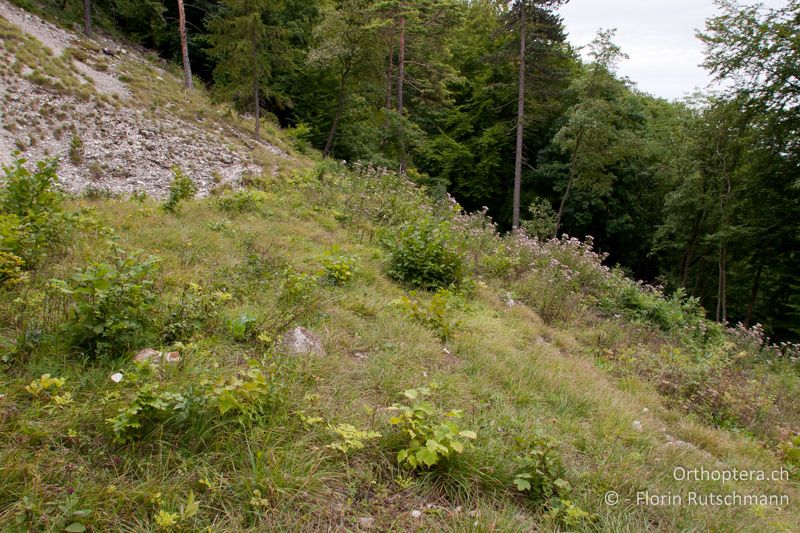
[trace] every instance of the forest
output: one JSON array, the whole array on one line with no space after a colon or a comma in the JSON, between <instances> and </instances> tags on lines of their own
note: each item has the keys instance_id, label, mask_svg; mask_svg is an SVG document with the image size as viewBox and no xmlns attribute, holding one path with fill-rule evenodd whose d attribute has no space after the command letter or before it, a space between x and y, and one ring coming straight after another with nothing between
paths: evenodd
<instances>
[{"instance_id":1,"label":"forest","mask_svg":"<svg viewBox=\"0 0 800 533\"><path fill-rule=\"evenodd\" d=\"M152 50L168 61L182 62L179 20L185 20L187 80L207 85L218 101L231 103L241 112L285 126L298 145L321 150L324 156L401 170L435 195L451 194L467 211L486 211L506 232L520 227L536 238L547 239L565 234L592 239L597 250L608 255L607 263L636 278L687 298L696 298L713 320L748 326L763 324L769 336L780 341L800 339L800 187L797 134L800 123L797 32L800 21L800 2L791 0L780 10L744 5L734 0L715 0L717 13L698 34L706 49L705 68L720 82L716 89L678 101L667 101L642 92L615 69L626 53L614 42L614 29L600 30L584 54L571 43L558 10L563 0L193 0L184 2L145 0L50 1L49 12L88 31L105 31Z\"/></svg>"}]
</instances>

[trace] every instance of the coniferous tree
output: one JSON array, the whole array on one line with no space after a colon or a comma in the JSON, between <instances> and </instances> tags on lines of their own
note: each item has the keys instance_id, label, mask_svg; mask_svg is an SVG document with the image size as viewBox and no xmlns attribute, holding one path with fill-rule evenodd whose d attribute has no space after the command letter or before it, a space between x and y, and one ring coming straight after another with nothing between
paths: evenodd
<instances>
[{"instance_id":1,"label":"coniferous tree","mask_svg":"<svg viewBox=\"0 0 800 533\"><path fill-rule=\"evenodd\" d=\"M251 103L248 107L253 110L255 119L255 138L260 139L260 121L262 100L270 91L269 82L272 72L272 54L277 54L283 46L281 29L265 24L264 17L271 11L276 10L278 6L275 0L221 0L220 9L209 22L210 33L209 38L211 55L218 61L214 69L215 90L218 94L231 99L241 106L249 99Z\"/></svg>"}]
</instances>

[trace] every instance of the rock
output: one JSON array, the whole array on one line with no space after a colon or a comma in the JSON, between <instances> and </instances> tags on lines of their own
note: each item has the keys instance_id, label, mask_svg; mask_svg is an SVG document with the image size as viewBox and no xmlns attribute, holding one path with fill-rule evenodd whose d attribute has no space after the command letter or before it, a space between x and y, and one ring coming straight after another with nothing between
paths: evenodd
<instances>
[{"instance_id":1,"label":"rock","mask_svg":"<svg viewBox=\"0 0 800 533\"><path fill-rule=\"evenodd\" d=\"M291 355L300 355L309 354L322 357L326 355L322 342L318 335L302 327L297 327L285 335L282 341L282 345L287 352Z\"/></svg>"},{"instance_id":2,"label":"rock","mask_svg":"<svg viewBox=\"0 0 800 533\"><path fill-rule=\"evenodd\" d=\"M170 363L175 363L179 362L181 358L179 352L174 351L172 352L160 352L150 348L142 350L135 355L133 360L136 362L140 362L149 361L155 364L159 364L163 361Z\"/></svg>"},{"instance_id":3,"label":"rock","mask_svg":"<svg viewBox=\"0 0 800 533\"><path fill-rule=\"evenodd\" d=\"M632 424L634 430L639 431L639 432L643 431L643 426L641 422L637 420L634 420Z\"/></svg>"},{"instance_id":4,"label":"rock","mask_svg":"<svg viewBox=\"0 0 800 533\"><path fill-rule=\"evenodd\" d=\"M363 529L370 529L373 527L374 523L374 518L372 517L362 517L358 519L358 521L359 527Z\"/></svg>"},{"instance_id":5,"label":"rock","mask_svg":"<svg viewBox=\"0 0 800 533\"><path fill-rule=\"evenodd\" d=\"M422 512L419 510L412 510L411 513L412 518L418 519L422 516Z\"/></svg>"}]
</instances>

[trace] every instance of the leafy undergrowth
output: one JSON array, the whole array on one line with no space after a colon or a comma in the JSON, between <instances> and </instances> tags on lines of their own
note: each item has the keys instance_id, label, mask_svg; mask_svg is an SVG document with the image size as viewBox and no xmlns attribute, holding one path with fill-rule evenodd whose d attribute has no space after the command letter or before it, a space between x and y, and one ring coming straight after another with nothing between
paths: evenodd
<instances>
[{"instance_id":1,"label":"leafy undergrowth","mask_svg":"<svg viewBox=\"0 0 800 533\"><path fill-rule=\"evenodd\" d=\"M797 375L790 353L779 359L773 348L753 345L701 318L690 302L666 299L605 269L587 246L572 241L540 243L522 235L498 237L486 217L465 215L447 198L435 203L405 180L386 172L325 164L287 179L265 178L254 188L197 201L182 195L169 210L149 198L54 201L50 166L31 173L10 169L18 186L3 188L1 248L13 261L0 294L0 530L233 531L357 529L471 531L799 530L795 443ZM653 495L700 493L786 495L789 505L637 505L637 492ZM727 481L674 479L676 469L787 471L791 480ZM319 333L327 355L286 356L279 339L297 325ZM29 190L19 184L36 184L46 203L13 197L7 191ZM132 355L149 346L162 353L162 362L133 363ZM750 391L775 394L756 416ZM26 255L19 242L37 242L36 254ZM726 383L728 393L710 399L708 391ZM608 490L620 494L617 506L605 503ZM784 437L771 430L778 420L786 428ZM13 212L24 201L33 208Z\"/></svg>"}]
</instances>

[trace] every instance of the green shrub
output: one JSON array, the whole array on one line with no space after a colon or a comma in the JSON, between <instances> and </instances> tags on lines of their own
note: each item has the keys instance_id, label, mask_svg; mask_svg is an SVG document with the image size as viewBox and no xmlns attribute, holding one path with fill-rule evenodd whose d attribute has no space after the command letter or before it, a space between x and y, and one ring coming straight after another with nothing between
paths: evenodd
<instances>
[{"instance_id":1,"label":"green shrub","mask_svg":"<svg viewBox=\"0 0 800 533\"><path fill-rule=\"evenodd\" d=\"M198 383L179 387L171 387L153 379L153 364L139 363L134 371L125 373L121 382L122 386L133 386L133 396L122 397L114 417L107 419L116 440L121 443L132 442L141 439L154 429L168 423L179 428L189 422L215 417L240 423L251 423L269 415L285 398L285 377L274 364L265 368L254 361L250 361L248 369L237 374L221 376L214 379L202 379Z\"/></svg>"},{"instance_id":2,"label":"green shrub","mask_svg":"<svg viewBox=\"0 0 800 533\"><path fill-rule=\"evenodd\" d=\"M38 162L34 171L30 171L25 165L25 159L17 158L12 165L3 167L4 177L0 186L0 252L5 252L3 269L7 281L20 279L14 271L33 268L51 246L64 240L65 233L70 225L71 217L61 211L62 196L57 192L56 161L52 159Z\"/></svg>"},{"instance_id":3,"label":"green shrub","mask_svg":"<svg viewBox=\"0 0 800 533\"><path fill-rule=\"evenodd\" d=\"M233 214L240 213L257 211L265 202L267 194L262 191L246 189L223 193L217 199L217 205L219 209Z\"/></svg>"},{"instance_id":4,"label":"green shrub","mask_svg":"<svg viewBox=\"0 0 800 533\"><path fill-rule=\"evenodd\" d=\"M180 341L186 341L202 330L205 325L214 320L220 305L232 297L226 292L209 292L198 284L192 283L185 287L178 298L172 301L165 302L165 306L169 311L163 329L163 341L168 344Z\"/></svg>"},{"instance_id":5,"label":"green shrub","mask_svg":"<svg viewBox=\"0 0 800 533\"><path fill-rule=\"evenodd\" d=\"M421 399L431 395L431 389L427 387L406 390L403 394L407 402L403 404L395 403L388 410L398 413L389 420L390 424L398 428L406 438L405 446L397 453L397 460L400 465L405 465L412 469L427 469L447 461L464 451L469 441L477 438L475 431L461 430L455 421L462 416L462 412L455 409L443 414L429 402Z\"/></svg>"},{"instance_id":6,"label":"green shrub","mask_svg":"<svg viewBox=\"0 0 800 533\"><path fill-rule=\"evenodd\" d=\"M527 494L538 502L544 503L553 498L560 498L566 496L571 489L569 482L564 479L564 468L554 442L545 436L537 434L529 441L529 448L521 460L514 478L514 484L519 491Z\"/></svg>"},{"instance_id":7,"label":"green shrub","mask_svg":"<svg viewBox=\"0 0 800 533\"><path fill-rule=\"evenodd\" d=\"M194 182L184 173L180 167L176 166L172 168L173 175L173 179L170 185L169 195L162 207L166 212L173 213L178 213L180 210L179 202L183 200L192 199L197 192L197 188Z\"/></svg>"},{"instance_id":8,"label":"green shrub","mask_svg":"<svg viewBox=\"0 0 800 533\"><path fill-rule=\"evenodd\" d=\"M461 282L465 274L464 260L459 252L455 249L448 224L444 222L436 222L428 217L413 223L408 224L401 228L396 236L385 240L390 253L390 277L414 287L429 289L445 288Z\"/></svg>"},{"instance_id":9,"label":"green shrub","mask_svg":"<svg viewBox=\"0 0 800 533\"><path fill-rule=\"evenodd\" d=\"M543 198L537 198L529 207L530 219L522 221L521 226L532 236L541 239L553 238L557 230L556 222L557 215L549 201Z\"/></svg>"},{"instance_id":10,"label":"green shrub","mask_svg":"<svg viewBox=\"0 0 800 533\"><path fill-rule=\"evenodd\" d=\"M460 323L451 317L456 307L455 298L452 292L446 289L439 289L433 296L428 304L424 304L417 299L417 295L414 291L396 301L397 305L414 320L432 329L444 341L448 341L455 329L459 327Z\"/></svg>"},{"instance_id":11,"label":"green shrub","mask_svg":"<svg viewBox=\"0 0 800 533\"><path fill-rule=\"evenodd\" d=\"M53 285L72 300L68 320L63 326L63 330L73 345L93 355L117 355L133 347L149 325L152 305L156 298L153 288L152 276L156 272L158 259L152 256L142 258L135 254L129 254L115 246L113 263L95 263L79 271L68 280L53 280Z\"/></svg>"},{"instance_id":12,"label":"green shrub","mask_svg":"<svg viewBox=\"0 0 800 533\"><path fill-rule=\"evenodd\" d=\"M70 142L68 155L71 163L77 165L81 163L83 159L83 143L81 139L76 135L71 138Z\"/></svg>"},{"instance_id":13,"label":"green shrub","mask_svg":"<svg viewBox=\"0 0 800 533\"><path fill-rule=\"evenodd\" d=\"M354 258L347 256L336 256L332 254L336 251L332 251L322 259L322 270L319 274L324 277L325 281L331 285L340 286L346 285L352 278L354 274L356 262Z\"/></svg>"},{"instance_id":14,"label":"green shrub","mask_svg":"<svg viewBox=\"0 0 800 533\"><path fill-rule=\"evenodd\" d=\"M23 270L25 264L24 260L10 252L0 251L0 286L4 286L13 285L21 282L26 279L26 274Z\"/></svg>"},{"instance_id":15,"label":"green shrub","mask_svg":"<svg viewBox=\"0 0 800 533\"><path fill-rule=\"evenodd\" d=\"M286 129L285 132L289 138L293 141L295 148L302 154L308 153L312 146L311 142L313 137L313 132L311 127L307 123L301 122L294 127Z\"/></svg>"}]
</instances>

